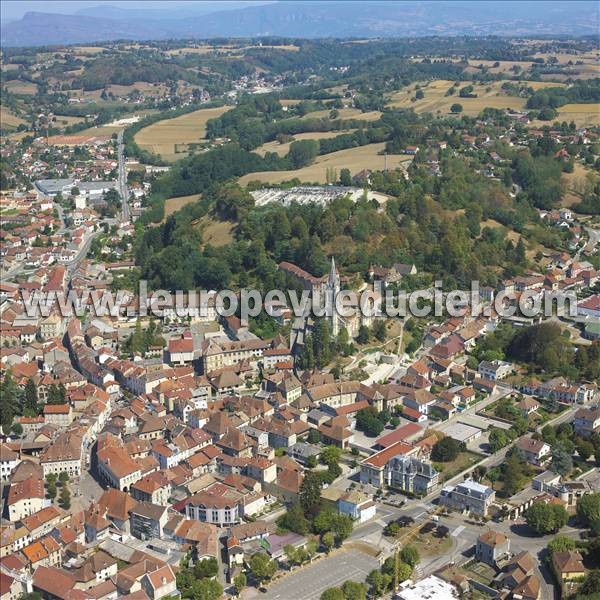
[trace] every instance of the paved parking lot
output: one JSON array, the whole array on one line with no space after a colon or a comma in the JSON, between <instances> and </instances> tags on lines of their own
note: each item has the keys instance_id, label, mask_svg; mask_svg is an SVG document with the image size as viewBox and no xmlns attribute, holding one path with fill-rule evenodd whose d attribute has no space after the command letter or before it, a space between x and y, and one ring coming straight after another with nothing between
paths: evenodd
<instances>
[{"instance_id":1,"label":"paved parking lot","mask_svg":"<svg viewBox=\"0 0 600 600\"><path fill-rule=\"evenodd\" d=\"M257 595L263 600L319 600L321 593L327 588L341 586L346 580L364 581L369 572L380 567L379 562L374 558L354 549L338 552L331 556L318 561L289 575L269 586L267 593Z\"/></svg>"}]
</instances>

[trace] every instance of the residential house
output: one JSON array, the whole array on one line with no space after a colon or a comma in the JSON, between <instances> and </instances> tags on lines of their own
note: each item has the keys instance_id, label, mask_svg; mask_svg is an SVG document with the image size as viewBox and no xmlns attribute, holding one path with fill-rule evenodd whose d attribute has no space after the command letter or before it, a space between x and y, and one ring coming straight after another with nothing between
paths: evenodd
<instances>
[{"instance_id":1,"label":"residential house","mask_svg":"<svg viewBox=\"0 0 600 600\"><path fill-rule=\"evenodd\" d=\"M495 490L471 480L466 480L454 486L447 486L442 489L439 500L441 505L447 506L456 510L467 511L480 516L487 516L488 511L495 498Z\"/></svg>"},{"instance_id":2,"label":"residential house","mask_svg":"<svg viewBox=\"0 0 600 600\"><path fill-rule=\"evenodd\" d=\"M493 567L497 566L499 561L509 555L510 549L510 539L502 533L490 529L479 536L477 540L475 556L477 560L485 563Z\"/></svg>"},{"instance_id":3,"label":"residential house","mask_svg":"<svg viewBox=\"0 0 600 600\"><path fill-rule=\"evenodd\" d=\"M480 361L478 368L478 372L482 378L494 381L502 380L503 379L510 375L513 370L513 364L499 360L495 360L493 361Z\"/></svg>"},{"instance_id":4,"label":"residential house","mask_svg":"<svg viewBox=\"0 0 600 600\"><path fill-rule=\"evenodd\" d=\"M541 466L551 459L551 447L542 440L537 440L531 437L526 436L518 439L515 444L521 454L529 463L537 466Z\"/></svg>"}]
</instances>

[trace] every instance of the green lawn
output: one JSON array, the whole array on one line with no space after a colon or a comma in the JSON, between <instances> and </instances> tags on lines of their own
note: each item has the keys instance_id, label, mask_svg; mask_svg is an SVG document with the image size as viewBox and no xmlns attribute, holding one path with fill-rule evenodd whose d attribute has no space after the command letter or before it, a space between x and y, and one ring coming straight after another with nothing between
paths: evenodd
<instances>
[{"instance_id":1,"label":"green lawn","mask_svg":"<svg viewBox=\"0 0 600 600\"><path fill-rule=\"evenodd\" d=\"M442 483L457 475L466 469L475 465L481 461L484 457L483 455L470 451L465 451L460 453L455 460L448 462L434 462L433 465L440 473L440 478Z\"/></svg>"},{"instance_id":2,"label":"green lawn","mask_svg":"<svg viewBox=\"0 0 600 600\"><path fill-rule=\"evenodd\" d=\"M429 556L433 556L448 553L452 547L452 539L448 536L442 538L435 536L433 532L425 534L418 533L413 539L406 543L406 545L414 546L418 550L420 557Z\"/></svg>"}]
</instances>

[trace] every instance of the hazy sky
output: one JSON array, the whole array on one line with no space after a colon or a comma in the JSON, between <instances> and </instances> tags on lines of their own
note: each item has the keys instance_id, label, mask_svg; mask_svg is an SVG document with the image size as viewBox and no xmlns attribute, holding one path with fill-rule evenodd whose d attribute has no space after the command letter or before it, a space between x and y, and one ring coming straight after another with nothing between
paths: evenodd
<instances>
[{"instance_id":1,"label":"hazy sky","mask_svg":"<svg viewBox=\"0 0 600 600\"><path fill-rule=\"evenodd\" d=\"M104 4L121 8L127 8L138 9L142 8L167 9L175 5L190 5L206 3L200 0L78 0L1 0L0 5L1 20L18 20L27 12L31 11L52 13L75 14L79 9L97 6ZM209 4L216 5L217 9L221 7L226 8L229 2L211 0ZM264 0L255 4L264 4Z\"/></svg>"}]
</instances>

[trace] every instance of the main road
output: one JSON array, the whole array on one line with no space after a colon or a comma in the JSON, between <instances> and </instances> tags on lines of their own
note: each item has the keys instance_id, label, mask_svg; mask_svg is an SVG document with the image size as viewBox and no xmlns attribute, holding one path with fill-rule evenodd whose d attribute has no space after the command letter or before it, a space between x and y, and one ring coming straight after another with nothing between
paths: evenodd
<instances>
[{"instance_id":1,"label":"main road","mask_svg":"<svg viewBox=\"0 0 600 600\"><path fill-rule=\"evenodd\" d=\"M129 194L127 183L127 175L125 163L125 158L123 138L124 132L122 128L117 135L118 170L118 175L119 189L122 199L122 222L128 222L130 219Z\"/></svg>"}]
</instances>

